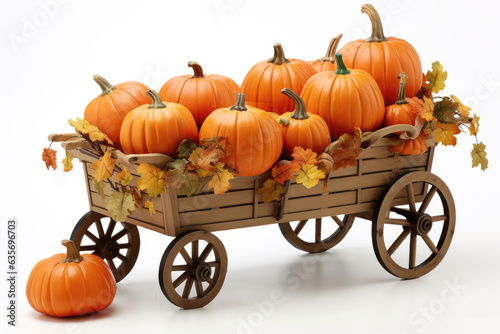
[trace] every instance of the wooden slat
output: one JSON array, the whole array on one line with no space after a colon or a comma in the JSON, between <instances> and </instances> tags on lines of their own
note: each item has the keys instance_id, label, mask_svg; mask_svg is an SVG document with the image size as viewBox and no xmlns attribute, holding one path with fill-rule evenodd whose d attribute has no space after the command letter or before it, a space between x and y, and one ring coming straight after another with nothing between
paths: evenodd
<instances>
[{"instance_id":1,"label":"wooden slat","mask_svg":"<svg viewBox=\"0 0 500 334\"><path fill-rule=\"evenodd\" d=\"M329 194L327 193L314 196L305 197L301 197L293 199L289 199L286 204L285 209L285 213L289 213L312 210L335 207L347 205L351 205L356 203L356 191L350 191L348 192L337 193Z\"/></svg>"},{"instance_id":2,"label":"wooden slat","mask_svg":"<svg viewBox=\"0 0 500 334\"><path fill-rule=\"evenodd\" d=\"M222 222L234 221L248 219L253 219L253 205L242 205L244 206L239 206L216 209L199 211L188 212L179 214L180 224L182 227L191 225L210 224ZM270 216L274 217L277 207L276 203L268 203L264 204L259 204L259 212L261 217Z\"/></svg>"},{"instance_id":3,"label":"wooden slat","mask_svg":"<svg viewBox=\"0 0 500 334\"><path fill-rule=\"evenodd\" d=\"M416 156L400 156L397 158L393 157L383 158L367 159L363 160L363 174L374 173L372 172L388 171L396 169L402 169L416 167L424 167L427 165L429 156L427 152Z\"/></svg>"},{"instance_id":4,"label":"wooden slat","mask_svg":"<svg viewBox=\"0 0 500 334\"><path fill-rule=\"evenodd\" d=\"M166 234L170 236L177 236L176 231L180 228L179 211L177 201L178 201L176 191L176 189L168 188L166 192L161 195L165 212L164 214L165 226Z\"/></svg>"},{"instance_id":5,"label":"wooden slat","mask_svg":"<svg viewBox=\"0 0 500 334\"><path fill-rule=\"evenodd\" d=\"M241 205L254 203L254 196L255 189L230 192L222 194L209 194L201 196L199 195L188 197L178 198L178 204L179 212L186 212L210 209L215 208Z\"/></svg>"}]
</instances>

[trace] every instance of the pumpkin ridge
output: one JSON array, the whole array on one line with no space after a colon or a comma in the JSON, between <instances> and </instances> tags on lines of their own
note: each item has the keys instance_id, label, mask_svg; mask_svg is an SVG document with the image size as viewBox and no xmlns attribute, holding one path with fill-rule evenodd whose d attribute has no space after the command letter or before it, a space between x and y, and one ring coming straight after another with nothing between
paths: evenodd
<instances>
[{"instance_id":1,"label":"pumpkin ridge","mask_svg":"<svg viewBox=\"0 0 500 334\"><path fill-rule=\"evenodd\" d=\"M282 75L287 78L288 83L286 84L284 88L286 88L290 87L290 89L294 91L298 89L295 87L293 87L293 82L295 81L291 79L295 78L295 72L290 69L289 66L284 66L283 71L284 73L286 70L286 75ZM288 106L284 112L291 111L295 110L293 109L295 108L291 106L294 105L293 101L290 100L292 99L288 99Z\"/></svg>"},{"instance_id":2,"label":"pumpkin ridge","mask_svg":"<svg viewBox=\"0 0 500 334\"><path fill-rule=\"evenodd\" d=\"M364 128L365 123L369 123L369 120L366 120L367 117L363 117L363 113L362 110L364 110L363 99L361 98L362 90L358 81L354 79L354 76L352 76L345 80L348 82L350 95L349 102L349 110L356 110L356 115L352 111L348 113L351 117L351 121L347 124L352 124L356 127ZM356 100L358 107L353 108L353 100ZM359 71L354 71L354 74L358 76Z\"/></svg>"},{"instance_id":3,"label":"pumpkin ridge","mask_svg":"<svg viewBox=\"0 0 500 334\"><path fill-rule=\"evenodd\" d=\"M54 271L58 265L58 263L54 263L50 268L50 270L43 275L43 281L41 291L41 296L42 296L41 300L43 307L44 310L49 314L54 314L54 310L52 304L52 298L51 294L52 288L51 290L51 285L46 283L47 280L50 283L52 275Z\"/></svg>"},{"instance_id":4,"label":"pumpkin ridge","mask_svg":"<svg viewBox=\"0 0 500 334\"><path fill-rule=\"evenodd\" d=\"M256 93L254 97L255 99L255 107L259 108L260 106L259 95L262 78L264 75L269 66L270 65L266 62L263 67L262 71L259 73L260 75L257 82L257 86L255 91ZM254 68L256 66L255 64ZM253 73L252 74L253 76ZM272 76L272 73L271 74Z\"/></svg>"}]
</instances>

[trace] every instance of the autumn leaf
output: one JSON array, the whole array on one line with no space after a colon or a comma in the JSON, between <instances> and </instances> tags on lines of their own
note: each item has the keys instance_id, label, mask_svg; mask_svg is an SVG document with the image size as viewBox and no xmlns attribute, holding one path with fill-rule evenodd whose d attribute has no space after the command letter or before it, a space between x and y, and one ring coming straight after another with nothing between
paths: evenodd
<instances>
[{"instance_id":1,"label":"autumn leaf","mask_svg":"<svg viewBox=\"0 0 500 334\"><path fill-rule=\"evenodd\" d=\"M94 177L93 182L93 184L95 189L99 195L100 195L104 198L105 193L104 192L105 184L103 180L97 181Z\"/></svg>"},{"instance_id":2,"label":"autumn leaf","mask_svg":"<svg viewBox=\"0 0 500 334\"><path fill-rule=\"evenodd\" d=\"M105 134L99 130L96 126L92 125L86 120L78 118L76 118L76 121L71 120L68 120L69 124L74 127L77 131L83 134L88 134L91 141L105 141L109 144L112 145L113 143L106 134Z\"/></svg>"},{"instance_id":3,"label":"autumn leaf","mask_svg":"<svg viewBox=\"0 0 500 334\"><path fill-rule=\"evenodd\" d=\"M443 66L438 62L440 61L437 61L432 64L432 71L428 71L426 74L426 78L428 82L427 88L432 90L433 93L437 93L446 87L445 82L447 78L447 72L443 70Z\"/></svg>"},{"instance_id":4,"label":"autumn leaf","mask_svg":"<svg viewBox=\"0 0 500 334\"><path fill-rule=\"evenodd\" d=\"M154 210L154 206L152 202L148 200L148 201L145 202L144 207L148 209L149 209L150 216L151 215L152 215L156 213L155 208Z\"/></svg>"},{"instance_id":5,"label":"autumn leaf","mask_svg":"<svg viewBox=\"0 0 500 334\"><path fill-rule=\"evenodd\" d=\"M73 159L72 157L66 149L66 156L62 161L64 168L64 172L68 172L72 170L73 169L73 165L72 161Z\"/></svg>"},{"instance_id":6,"label":"autumn leaf","mask_svg":"<svg viewBox=\"0 0 500 334\"><path fill-rule=\"evenodd\" d=\"M476 167L480 165L481 165L481 170L485 171L488 167L488 160L486 157L487 153L485 151L485 145L481 142L478 144L473 144L473 150L471 151L472 161L472 167Z\"/></svg>"},{"instance_id":7,"label":"autumn leaf","mask_svg":"<svg viewBox=\"0 0 500 334\"><path fill-rule=\"evenodd\" d=\"M231 153L232 148L228 141L227 137L221 136L215 136L210 138L204 139L201 140L203 149L206 150L204 154L210 156L215 153L217 160L221 160Z\"/></svg>"},{"instance_id":8,"label":"autumn leaf","mask_svg":"<svg viewBox=\"0 0 500 334\"><path fill-rule=\"evenodd\" d=\"M127 170L126 166L123 166L122 172L116 174L117 180L124 186L128 185L131 182L132 178L132 174Z\"/></svg>"},{"instance_id":9,"label":"autumn leaf","mask_svg":"<svg viewBox=\"0 0 500 334\"><path fill-rule=\"evenodd\" d=\"M301 147L300 146L296 146L293 150L292 156L297 163L301 166L305 164L309 164L314 165L318 164L318 162L316 158L317 154L310 149L305 150Z\"/></svg>"},{"instance_id":10,"label":"autumn leaf","mask_svg":"<svg viewBox=\"0 0 500 334\"><path fill-rule=\"evenodd\" d=\"M309 164L304 164L301 169L301 171L297 177L296 182L303 185L307 188L309 189L317 184L320 180L325 178L325 173L319 170L317 166Z\"/></svg>"},{"instance_id":11,"label":"autumn leaf","mask_svg":"<svg viewBox=\"0 0 500 334\"><path fill-rule=\"evenodd\" d=\"M178 150L177 148L178 157L182 159L188 159L192 152L197 148L197 144L192 142L190 138L186 139L184 139L179 145Z\"/></svg>"},{"instance_id":12,"label":"autumn leaf","mask_svg":"<svg viewBox=\"0 0 500 334\"><path fill-rule=\"evenodd\" d=\"M141 210L143 206L142 203L142 197L141 193L137 188L133 187L129 188L129 190L131 193L135 203L135 207L141 208Z\"/></svg>"},{"instance_id":13,"label":"autumn leaf","mask_svg":"<svg viewBox=\"0 0 500 334\"><path fill-rule=\"evenodd\" d=\"M464 118L468 118L470 113L471 108L467 106L464 105L456 96L451 94L452 95L450 95L454 102L458 103L457 111L459 112L461 117Z\"/></svg>"},{"instance_id":14,"label":"autumn leaf","mask_svg":"<svg viewBox=\"0 0 500 334\"><path fill-rule=\"evenodd\" d=\"M135 203L131 193L127 192L117 191L112 191L107 204L106 209L111 213L114 220L118 222L122 222L126 220L130 212L135 211Z\"/></svg>"},{"instance_id":15,"label":"autumn leaf","mask_svg":"<svg viewBox=\"0 0 500 334\"><path fill-rule=\"evenodd\" d=\"M229 180L235 178L228 170L224 169L224 164L219 162L216 164L216 168L213 174L213 176L211 180L208 185L208 189L214 188L214 194L221 194L227 192L231 186Z\"/></svg>"},{"instance_id":16,"label":"autumn leaf","mask_svg":"<svg viewBox=\"0 0 500 334\"><path fill-rule=\"evenodd\" d=\"M470 125L469 130L471 136L476 136L478 131L479 125L479 121L480 117L475 114L474 115L473 120L472 120Z\"/></svg>"},{"instance_id":17,"label":"autumn leaf","mask_svg":"<svg viewBox=\"0 0 500 334\"><path fill-rule=\"evenodd\" d=\"M95 171L93 177L98 181L104 180L110 178L113 173L116 159L111 158L111 154L108 150L104 155L94 162L91 166Z\"/></svg>"},{"instance_id":18,"label":"autumn leaf","mask_svg":"<svg viewBox=\"0 0 500 334\"><path fill-rule=\"evenodd\" d=\"M360 155L362 151L361 146L361 139L359 136L347 134L343 134L339 139L339 147L332 153L332 157L334 162L332 170L334 171L343 168L351 166L355 166L355 162L356 158Z\"/></svg>"},{"instance_id":19,"label":"autumn leaf","mask_svg":"<svg viewBox=\"0 0 500 334\"><path fill-rule=\"evenodd\" d=\"M459 103L455 102L448 97L443 97L443 99L435 104L433 114L436 119L440 122L445 123L458 123L458 121L455 117L456 112L459 106Z\"/></svg>"},{"instance_id":20,"label":"autumn leaf","mask_svg":"<svg viewBox=\"0 0 500 334\"><path fill-rule=\"evenodd\" d=\"M293 178L294 174L298 173L300 169L300 166L298 162L294 160L294 161L287 163L278 162L272 169L272 175L274 180L284 185L285 181L289 180Z\"/></svg>"},{"instance_id":21,"label":"autumn leaf","mask_svg":"<svg viewBox=\"0 0 500 334\"><path fill-rule=\"evenodd\" d=\"M42 156L42 160L44 161L47 168L49 171L49 167L52 167L54 171L55 170L57 169L57 164L56 153L58 153L54 150L49 148L44 148L43 151Z\"/></svg>"},{"instance_id":22,"label":"autumn leaf","mask_svg":"<svg viewBox=\"0 0 500 334\"><path fill-rule=\"evenodd\" d=\"M424 96L423 99L423 109L420 115L419 116L427 121L432 121L434 117L434 108L435 108L433 100Z\"/></svg>"},{"instance_id":23,"label":"autumn leaf","mask_svg":"<svg viewBox=\"0 0 500 334\"><path fill-rule=\"evenodd\" d=\"M285 191L285 186L277 182L272 179L267 179L262 187L257 190L256 193L259 194L263 194L263 199L264 203L267 203L280 200L281 196Z\"/></svg>"},{"instance_id":24,"label":"autumn leaf","mask_svg":"<svg viewBox=\"0 0 500 334\"><path fill-rule=\"evenodd\" d=\"M438 121L434 121L434 136L436 144L441 143L446 146L449 145L455 146L457 142L457 138L454 136L460 133L459 125L455 123L442 123Z\"/></svg>"},{"instance_id":25,"label":"autumn leaf","mask_svg":"<svg viewBox=\"0 0 500 334\"><path fill-rule=\"evenodd\" d=\"M191 153L189 157L189 161L197 168L203 169L210 173L216 169L215 165L218 161L217 151L214 149L209 152L203 147L199 147Z\"/></svg>"},{"instance_id":26,"label":"autumn leaf","mask_svg":"<svg viewBox=\"0 0 500 334\"><path fill-rule=\"evenodd\" d=\"M141 191L147 189L148 195L152 197L158 196L164 192L166 187L165 177L165 173L157 167L150 165L146 163L141 163L137 169L137 171L141 176L136 183L137 188Z\"/></svg>"},{"instance_id":27,"label":"autumn leaf","mask_svg":"<svg viewBox=\"0 0 500 334\"><path fill-rule=\"evenodd\" d=\"M167 172L166 179L168 186L179 189L181 193L185 195L190 196L198 192L201 186L201 177L197 172L188 170L186 167L188 161L184 159L179 159L175 161L168 164L171 169Z\"/></svg>"}]
</instances>

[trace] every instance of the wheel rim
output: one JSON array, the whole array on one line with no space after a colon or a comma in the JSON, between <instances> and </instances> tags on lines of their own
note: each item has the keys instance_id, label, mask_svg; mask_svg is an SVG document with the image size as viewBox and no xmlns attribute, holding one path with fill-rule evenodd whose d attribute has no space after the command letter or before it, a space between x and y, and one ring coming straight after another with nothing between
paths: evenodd
<instances>
[{"instance_id":1,"label":"wheel rim","mask_svg":"<svg viewBox=\"0 0 500 334\"><path fill-rule=\"evenodd\" d=\"M288 222L279 224L280 230L287 241L295 247L301 250L312 253L316 253L325 251L337 245L345 236L353 224L354 216L349 215L342 216L337 216L327 217L304 220L296 222Z\"/></svg>"},{"instance_id":2,"label":"wheel rim","mask_svg":"<svg viewBox=\"0 0 500 334\"><path fill-rule=\"evenodd\" d=\"M398 277L410 279L422 276L434 269L442 260L450 246L454 231L456 218L454 201L449 189L441 179L429 172L411 172L396 179L392 182L381 197L374 213L372 229L372 241L377 258L383 267L390 273ZM408 204L400 204L402 200ZM423 189L427 189L426 194ZM417 201L418 197L422 201Z\"/></svg>"},{"instance_id":3,"label":"wheel rim","mask_svg":"<svg viewBox=\"0 0 500 334\"><path fill-rule=\"evenodd\" d=\"M105 260L112 272L117 282L121 281L132 269L137 259L140 246L140 239L137 227L134 225L122 222L117 222L106 216L91 211L83 216L76 225L71 235L71 240L73 240L81 252L91 253L99 256Z\"/></svg>"},{"instance_id":4,"label":"wheel rim","mask_svg":"<svg viewBox=\"0 0 500 334\"><path fill-rule=\"evenodd\" d=\"M171 243L166 250L161 260L159 274L159 280L161 288L164 294L173 304L186 309L191 309L205 306L213 300L220 290L223 284L227 270L227 254L221 241L214 235L205 231L194 231L180 236L175 239Z\"/></svg>"}]
</instances>

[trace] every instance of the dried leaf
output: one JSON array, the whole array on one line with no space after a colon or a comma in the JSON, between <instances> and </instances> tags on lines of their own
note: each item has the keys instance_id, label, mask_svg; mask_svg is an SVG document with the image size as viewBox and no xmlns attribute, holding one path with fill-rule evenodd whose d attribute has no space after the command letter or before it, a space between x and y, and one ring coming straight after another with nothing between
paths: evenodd
<instances>
[{"instance_id":1,"label":"dried leaf","mask_svg":"<svg viewBox=\"0 0 500 334\"><path fill-rule=\"evenodd\" d=\"M446 146L449 145L455 146L457 142L457 138L454 136L460 133L459 125L455 123L442 123L438 121L434 121L434 136L436 144L441 143Z\"/></svg>"},{"instance_id":2,"label":"dried leaf","mask_svg":"<svg viewBox=\"0 0 500 334\"><path fill-rule=\"evenodd\" d=\"M272 179L267 179L262 187L258 189L256 193L259 194L263 194L263 199L264 203L267 203L273 201L278 201L281 199L281 195L285 192L285 186L277 182Z\"/></svg>"},{"instance_id":3,"label":"dried leaf","mask_svg":"<svg viewBox=\"0 0 500 334\"><path fill-rule=\"evenodd\" d=\"M478 131L479 125L479 121L480 117L475 114L474 115L473 119L471 122L469 129L470 135L476 136Z\"/></svg>"},{"instance_id":4,"label":"dried leaf","mask_svg":"<svg viewBox=\"0 0 500 334\"><path fill-rule=\"evenodd\" d=\"M458 103L457 111L459 112L461 117L464 118L468 118L470 113L471 108L462 104L462 103L456 96L451 94L452 95L450 95L454 102Z\"/></svg>"},{"instance_id":5,"label":"dried leaf","mask_svg":"<svg viewBox=\"0 0 500 334\"><path fill-rule=\"evenodd\" d=\"M437 61L432 64L432 71L428 71L426 74L426 78L428 82L427 88L432 90L433 93L437 93L446 87L445 82L447 78L447 72L443 71L443 66L438 62L440 61Z\"/></svg>"},{"instance_id":6,"label":"dried leaf","mask_svg":"<svg viewBox=\"0 0 500 334\"><path fill-rule=\"evenodd\" d=\"M360 155L362 151L361 146L361 139L359 136L347 134L343 134L339 139L339 147L332 154L332 156L334 163L332 170L334 171L343 168L351 166L355 166L355 162L356 158Z\"/></svg>"},{"instance_id":7,"label":"dried leaf","mask_svg":"<svg viewBox=\"0 0 500 334\"><path fill-rule=\"evenodd\" d=\"M440 122L445 123L457 123L459 122L455 117L456 111L460 105L456 102L454 102L448 97L443 97L442 100L435 104L433 114L436 119Z\"/></svg>"},{"instance_id":8,"label":"dried leaf","mask_svg":"<svg viewBox=\"0 0 500 334\"><path fill-rule=\"evenodd\" d=\"M118 222L122 222L126 220L130 212L135 211L135 203L131 193L127 192L117 191L112 191L107 204L106 208L111 214L113 219Z\"/></svg>"},{"instance_id":9,"label":"dried leaf","mask_svg":"<svg viewBox=\"0 0 500 334\"><path fill-rule=\"evenodd\" d=\"M68 172L72 170L73 169L73 165L72 161L73 159L72 157L66 149L66 156L62 161L64 168L64 172Z\"/></svg>"},{"instance_id":10,"label":"dried leaf","mask_svg":"<svg viewBox=\"0 0 500 334\"><path fill-rule=\"evenodd\" d=\"M190 196L198 192L201 186L201 177L197 172L191 171L186 168L188 161L184 159L179 159L175 161L168 164L168 166L172 169L167 172L166 179L168 186L179 189L181 193L185 195Z\"/></svg>"},{"instance_id":11,"label":"dried leaf","mask_svg":"<svg viewBox=\"0 0 500 334\"><path fill-rule=\"evenodd\" d=\"M152 197L158 196L164 192L166 187L165 177L165 173L157 167L150 165L146 163L141 163L137 169L137 171L141 176L136 183L137 187L140 191L147 189L148 195Z\"/></svg>"},{"instance_id":12,"label":"dried leaf","mask_svg":"<svg viewBox=\"0 0 500 334\"><path fill-rule=\"evenodd\" d=\"M472 161L472 167L476 167L480 165L481 165L481 170L485 171L488 167L488 160L486 157L487 153L485 151L485 145L481 142L478 144L473 144L473 150L471 151Z\"/></svg>"},{"instance_id":13,"label":"dried leaf","mask_svg":"<svg viewBox=\"0 0 500 334\"><path fill-rule=\"evenodd\" d=\"M105 141L109 144L112 145L113 143L108 136L99 130L96 126L92 125L86 120L78 118L76 118L76 121L71 120L68 120L69 124L73 126L77 131L83 134L88 134L91 141Z\"/></svg>"},{"instance_id":14,"label":"dried leaf","mask_svg":"<svg viewBox=\"0 0 500 334\"><path fill-rule=\"evenodd\" d=\"M105 184L103 180L97 181L94 177L93 182L94 187L98 194L102 196L103 199L105 195L104 191L105 185Z\"/></svg>"},{"instance_id":15,"label":"dried leaf","mask_svg":"<svg viewBox=\"0 0 500 334\"><path fill-rule=\"evenodd\" d=\"M151 215L152 215L156 213L155 208L154 210L154 206L152 202L148 200L148 201L145 202L144 207L148 209L149 209L150 216Z\"/></svg>"},{"instance_id":16,"label":"dried leaf","mask_svg":"<svg viewBox=\"0 0 500 334\"><path fill-rule=\"evenodd\" d=\"M294 174L298 173L300 169L300 166L298 162L294 160L294 161L286 163L280 162L279 162L273 167L272 172L273 179L278 182L284 185L285 181L289 180L293 178Z\"/></svg>"},{"instance_id":17,"label":"dried leaf","mask_svg":"<svg viewBox=\"0 0 500 334\"><path fill-rule=\"evenodd\" d=\"M47 168L49 171L49 167L52 167L54 171L55 170L57 169L57 164L56 153L58 153L54 150L49 148L44 148L43 151L42 156L42 160L44 161Z\"/></svg>"},{"instance_id":18,"label":"dried leaf","mask_svg":"<svg viewBox=\"0 0 500 334\"><path fill-rule=\"evenodd\" d=\"M208 189L214 188L214 194L221 194L227 192L231 186L229 180L235 178L229 171L225 169L223 163L218 162L212 178L208 185Z\"/></svg>"},{"instance_id":19,"label":"dried leaf","mask_svg":"<svg viewBox=\"0 0 500 334\"><path fill-rule=\"evenodd\" d=\"M182 159L188 159L192 152L197 148L197 144L192 142L190 138L186 139L184 139L179 145L178 150L177 148L178 157Z\"/></svg>"},{"instance_id":20,"label":"dried leaf","mask_svg":"<svg viewBox=\"0 0 500 334\"><path fill-rule=\"evenodd\" d=\"M113 173L116 159L111 158L111 154L110 151L106 151L106 153L92 164L91 166L95 171L93 175L96 180L99 181L104 180L110 178Z\"/></svg>"},{"instance_id":21,"label":"dried leaf","mask_svg":"<svg viewBox=\"0 0 500 334\"><path fill-rule=\"evenodd\" d=\"M216 154L217 160L223 160L226 156L230 154L232 149L226 137L222 136L215 136L210 138L201 140L202 144L201 146L204 148L205 152L204 154L209 155Z\"/></svg>"},{"instance_id":22,"label":"dried leaf","mask_svg":"<svg viewBox=\"0 0 500 334\"><path fill-rule=\"evenodd\" d=\"M124 186L128 185L131 182L132 178L132 174L127 170L126 166L123 166L122 172L116 174L117 180Z\"/></svg>"},{"instance_id":23,"label":"dried leaf","mask_svg":"<svg viewBox=\"0 0 500 334\"><path fill-rule=\"evenodd\" d=\"M305 164L309 164L314 165L318 164L318 162L316 158L317 154L310 149L305 150L301 147L300 146L296 146L293 151L292 156L297 163L301 166Z\"/></svg>"},{"instance_id":24,"label":"dried leaf","mask_svg":"<svg viewBox=\"0 0 500 334\"><path fill-rule=\"evenodd\" d=\"M202 147L199 147L191 153L189 157L189 161L196 167L190 169L195 169L200 168L205 170L210 173L214 171L216 167L215 166L219 159L218 158L217 151L214 147L209 151Z\"/></svg>"}]
</instances>

